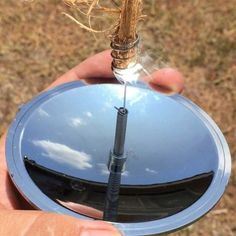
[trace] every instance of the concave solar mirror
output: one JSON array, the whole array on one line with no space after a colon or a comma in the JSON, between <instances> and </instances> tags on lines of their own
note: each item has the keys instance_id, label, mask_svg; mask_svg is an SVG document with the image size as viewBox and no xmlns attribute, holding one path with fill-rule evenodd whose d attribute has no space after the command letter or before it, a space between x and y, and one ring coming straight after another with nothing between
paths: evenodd
<instances>
[{"instance_id":1,"label":"concave solar mirror","mask_svg":"<svg viewBox=\"0 0 236 236\"><path fill-rule=\"evenodd\" d=\"M198 107L187 99L180 95L168 96L163 95L146 88L132 87L128 86L127 91L126 105L129 112L126 132L125 149L127 160L121 178L117 219L113 224L127 235L150 235L174 231L195 221L205 214L218 202L224 191L229 179L231 167L230 153L226 142L220 130L208 115ZM114 144L114 139L116 124L116 110L114 106L119 107L123 99L123 86L110 84L85 85L80 82L72 82L43 93L22 107L9 129L6 146L6 152L8 168L13 181L20 192L32 205L39 209L67 214L82 219L103 219L103 214L109 175L108 162L111 150Z\"/></svg>"}]
</instances>

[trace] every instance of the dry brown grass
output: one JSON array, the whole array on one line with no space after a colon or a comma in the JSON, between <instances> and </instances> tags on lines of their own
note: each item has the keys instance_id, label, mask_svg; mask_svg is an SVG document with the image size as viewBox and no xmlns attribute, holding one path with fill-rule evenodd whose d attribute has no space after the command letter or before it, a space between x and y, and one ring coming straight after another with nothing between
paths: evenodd
<instances>
[{"instance_id":1,"label":"dry brown grass","mask_svg":"<svg viewBox=\"0 0 236 236\"><path fill-rule=\"evenodd\" d=\"M236 47L236 0L194 0L190 1L182 0L153 0L144 2L145 13L150 15L144 22L141 31L144 46L149 50L155 59L162 57L168 58L169 62L179 68L186 75L186 86L185 95L191 99L209 113L222 129L229 143L233 159L233 172L227 192L214 211L187 229L172 235L215 235L230 236L236 235L236 152ZM109 41L105 42L102 36L95 40L91 34L81 29L60 13L64 11L71 12L58 0L44 0L26 4L27 1L0 0L0 134L5 129L13 118L18 106L30 99L61 74L90 55L109 47Z\"/></svg>"}]
</instances>

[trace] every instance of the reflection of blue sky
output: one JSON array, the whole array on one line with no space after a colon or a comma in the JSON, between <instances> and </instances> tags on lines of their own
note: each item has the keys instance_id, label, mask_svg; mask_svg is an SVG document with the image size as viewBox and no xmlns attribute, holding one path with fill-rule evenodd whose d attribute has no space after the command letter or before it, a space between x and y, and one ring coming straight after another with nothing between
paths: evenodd
<instances>
[{"instance_id":1,"label":"reflection of blue sky","mask_svg":"<svg viewBox=\"0 0 236 236\"><path fill-rule=\"evenodd\" d=\"M123 87L118 85L96 85L71 90L51 98L45 102L29 117L22 140L22 156L25 155L34 160L39 164L48 166L56 171L62 172L66 170L66 174L102 182L107 180L107 165L110 151L113 147L116 121L116 111L113 107L122 105L123 93ZM133 87L128 87L127 106L129 110L126 144L128 155L125 177L121 181L132 183L162 183L189 177L210 171L217 165L216 160L217 153L214 142L203 122L194 115L194 113L170 98L146 89L140 89ZM76 163L81 157L82 163ZM67 161L68 156L73 159Z\"/></svg>"},{"instance_id":2,"label":"reflection of blue sky","mask_svg":"<svg viewBox=\"0 0 236 236\"><path fill-rule=\"evenodd\" d=\"M31 142L36 146L42 148L43 151L42 156L44 156L54 161L55 162L71 166L78 169L83 170L87 169L92 168L91 160L91 156L87 154L84 152L75 150L63 144L61 144L45 140L35 140Z\"/></svg>"}]
</instances>

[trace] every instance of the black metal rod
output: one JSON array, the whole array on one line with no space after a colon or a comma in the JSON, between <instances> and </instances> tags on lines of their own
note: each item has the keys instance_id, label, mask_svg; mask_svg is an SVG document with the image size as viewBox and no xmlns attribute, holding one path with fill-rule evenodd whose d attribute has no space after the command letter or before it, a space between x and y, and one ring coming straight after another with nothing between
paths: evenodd
<instances>
[{"instance_id":1,"label":"black metal rod","mask_svg":"<svg viewBox=\"0 0 236 236\"><path fill-rule=\"evenodd\" d=\"M119 197L121 179L121 175L124 169L124 167L126 160L126 155L124 155L124 149L126 130L127 122L128 110L123 107L122 107L118 109L117 116L116 129L114 146L113 151L110 155L110 159L108 165L109 170L110 172L107 189L104 210L104 214L103 219L107 221L111 221L115 222L117 219L117 213L118 209Z\"/></svg>"},{"instance_id":2,"label":"black metal rod","mask_svg":"<svg viewBox=\"0 0 236 236\"><path fill-rule=\"evenodd\" d=\"M119 197L120 187L121 177L121 173L117 173L111 172L109 176L109 179L107 188L107 192L105 201L104 214L103 219L106 221L116 222L117 220L117 216Z\"/></svg>"},{"instance_id":3,"label":"black metal rod","mask_svg":"<svg viewBox=\"0 0 236 236\"><path fill-rule=\"evenodd\" d=\"M123 107L122 107L118 109L117 116L116 130L115 137L114 147L113 151L114 155L119 156L123 155L124 153L124 147L126 131L127 121L128 114L128 110Z\"/></svg>"}]
</instances>

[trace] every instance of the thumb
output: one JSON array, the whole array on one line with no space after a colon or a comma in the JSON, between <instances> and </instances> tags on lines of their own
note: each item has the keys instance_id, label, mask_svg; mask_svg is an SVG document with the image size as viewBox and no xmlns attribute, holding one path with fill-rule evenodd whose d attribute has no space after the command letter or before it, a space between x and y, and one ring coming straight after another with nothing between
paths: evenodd
<instances>
[{"instance_id":1,"label":"thumb","mask_svg":"<svg viewBox=\"0 0 236 236\"><path fill-rule=\"evenodd\" d=\"M155 90L166 94L170 94L181 93L184 88L184 78L183 76L178 70L170 68L163 68L161 69L156 71L149 76L145 77L144 80L146 82Z\"/></svg>"},{"instance_id":2,"label":"thumb","mask_svg":"<svg viewBox=\"0 0 236 236\"><path fill-rule=\"evenodd\" d=\"M44 235L57 236L75 235L84 236L119 236L121 235L115 227L108 223L100 221L84 221L68 216L58 214L42 212L43 211L22 211L0 210L0 220L1 224L0 229L0 235L16 236L20 235L29 236L40 236Z\"/></svg>"}]
</instances>

